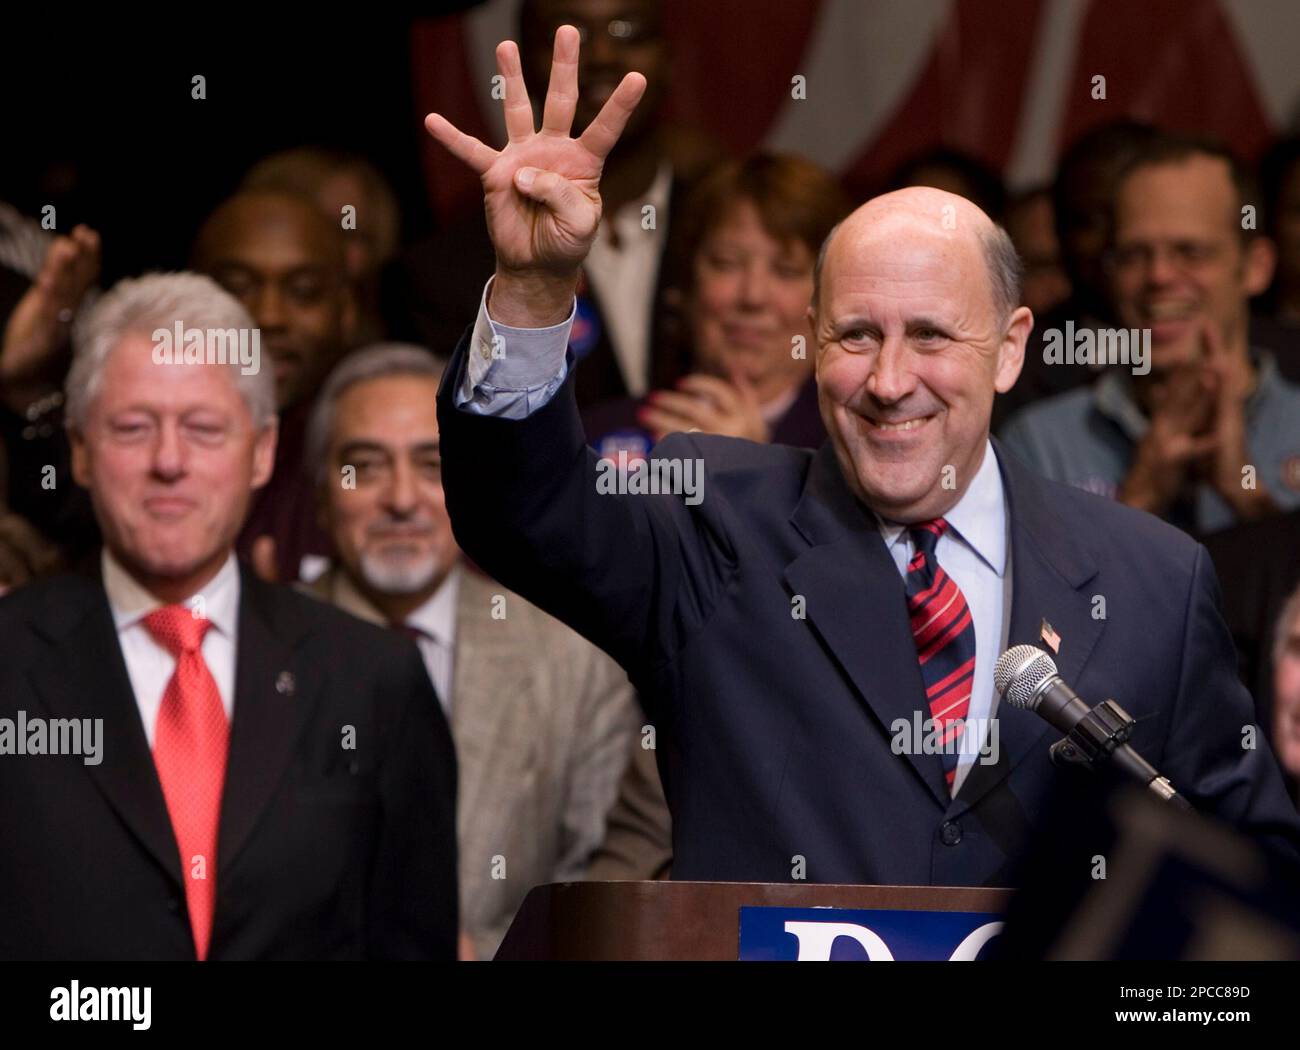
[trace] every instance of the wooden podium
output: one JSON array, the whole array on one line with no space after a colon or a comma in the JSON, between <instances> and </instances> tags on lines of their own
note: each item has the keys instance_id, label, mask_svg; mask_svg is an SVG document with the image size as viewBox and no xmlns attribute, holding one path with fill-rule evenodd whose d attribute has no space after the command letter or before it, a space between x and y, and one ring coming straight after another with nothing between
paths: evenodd
<instances>
[{"instance_id":1,"label":"wooden podium","mask_svg":"<svg viewBox=\"0 0 1300 1050\"><path fill-rule=\"evenodd\" d=\"M736 961L739 949L739 919L741 907L882 909L900 911L1005 912L1013 891L993 888L649 881L551 883L534 888L527 896L495 956L496 961L537 960L576 961L695 960Z\"/></svg>"}]
</instances>

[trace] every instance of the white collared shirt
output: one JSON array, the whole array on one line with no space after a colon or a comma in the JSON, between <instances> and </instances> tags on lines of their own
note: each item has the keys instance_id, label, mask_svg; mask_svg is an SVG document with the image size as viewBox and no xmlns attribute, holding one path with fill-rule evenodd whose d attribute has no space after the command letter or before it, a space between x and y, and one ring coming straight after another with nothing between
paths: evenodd
<instances>
[{"instance_id":1,"label":"white collared shirt","mask_svg":"<svg viewBox=\"0 0 1300 1050\"><path fill-rule=\"evenodd\" d=\"M1008 518L1003 484L992 444L987 441L982 462L961 500L944 516L949 526L936 545L935 558L960 589L971 612L976 638L976 661L967 720L987 719L995 715L994 666L1005 645L1008 622L1004 619L1010 605L1007 595L1009 559ZM883 539L901 575L906 578L908 563L915 552L907 526L878 517ZM972 744L959 755L955 786L958 791L971 765L980 757Z\"/></svg>"},{"instance_id":2,"label":"white collared shirt","mask_svg":"<svg viewBox=\"0 0 1300 1050\"><path fill-rule=\"evenodd\" d=\"M153 748L157 718L166 688L176 670L177 658L155 638L143 621L146 615L165 604L151 594L104 548L101 556L102 576L123 656L149 746ZM233 717L236 646L241 583L236 559L232 551L214 578L197 594L180 603L192 608L199 603L201 613L212 622L203 639L201 650L204 660L216 683L228 721Z\"/></svg>"},{"instance_id":3,"label":"white collared shirt","mask_svg":"<svg viewBox=\"0 0 1300 1050\"><path fill-rule=\"evenodd\" d=\"M627 203L611 215L604 215L583 267L601 311L620 370L631 397L641 397L649 387L650 332L660 259L665 239L672 174L671 165L663 161L644 197ZM654 228L643 227L643 209L648 205L654 208ZM614 234L619 244L614 247Z\"/></svg>"},{"instance_id":4,"label":"white collared shirt","mask_svg":"<svg viewBox=\"0 0 1300 1050\"><path fill-rule=\"evenodd\" d=\"M455 563L434 593L407 617L405 623L421 632L415 640L430 679L434 686L446 716L451 717L451 691L453 680L457 606L462 567ZM346 607L347 603L373 608L373 603L358 591L345 572L339 572L337 586L342 604Z\"/></svg>"}]
</instances>

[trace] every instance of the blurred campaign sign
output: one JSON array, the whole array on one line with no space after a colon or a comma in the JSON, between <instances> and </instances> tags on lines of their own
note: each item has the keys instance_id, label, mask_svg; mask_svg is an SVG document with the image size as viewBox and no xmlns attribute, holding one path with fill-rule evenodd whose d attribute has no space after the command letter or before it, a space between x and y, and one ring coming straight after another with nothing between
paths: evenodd
<instances>
[{"instance_id":1,"label":"blurred campaign sign","mask_svg":"<svg viewBox=\"0 0 1300 1050\"><path fill-rule=\"evenodd\" d=\"M742 907L740 918L739 959L743 961L970 961L984 958L984 948L1000 933L1004 925L998 913L818 908Z\"/></svg>"}]
</instances>

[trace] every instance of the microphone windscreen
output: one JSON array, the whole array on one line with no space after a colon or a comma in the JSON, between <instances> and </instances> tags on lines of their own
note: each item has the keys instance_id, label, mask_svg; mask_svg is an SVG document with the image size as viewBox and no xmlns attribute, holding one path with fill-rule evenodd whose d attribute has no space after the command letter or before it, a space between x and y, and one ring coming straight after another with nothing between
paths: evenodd
<instances>
[{"instance_id":1,"label":"microphone windscreen","mask_svg":"<svg viewBox=\"0 0 1300 1050\"><path fill-rule=\"evenodd\" d=\"M1056 664L1047 653L1033 645L1024 644L1012 647L1002 654L995 667L995 687L999 696L1017 708L1030 709L1035 694L1046 680L1057 674Z\"/></svg>"}]
</instances>

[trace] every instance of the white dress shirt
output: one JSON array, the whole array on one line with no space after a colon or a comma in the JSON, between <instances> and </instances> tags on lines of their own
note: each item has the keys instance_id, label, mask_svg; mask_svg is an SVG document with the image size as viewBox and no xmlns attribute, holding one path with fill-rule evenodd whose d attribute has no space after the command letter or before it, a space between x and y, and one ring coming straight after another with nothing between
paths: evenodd
<instances>
[{"instance_id":1,"label":"white dress shirt","mask_svg":"<svg viewBox=\"0 0 1300 1050\"><path fill-rule=\"evenodd\" d=\"M457 610L462 568L456 563L433 594L406 618L405 623L421 632L415 640L430 679L434 686L446 716L450 719L451 709ZM339 572L336 586L340 604L374 607L374 603L359 593L345 572Z\"/></svg>"},{"instance_id":2,"label":"white dress shirt","mask_svg":"<svg viewBox=\"0 0 1300 1050\"><path fill-rule=\"evenodd\" d=\"M987 441L982 461L961 500L943 516L950 526L936 543L935 558L961 590L971 614L976 636L975 668L967 718L982 727L995 714L997 703L994 693L994 666L1004 648L1009 627L1009 554L1008 517L1001 475L991 443ZM915 551L907 526L877 517L883 539L901 575L906 578L908 565ZM964 738L953 789L957 790L978 757L979 742Z\"/></svg>"},{"instance_id":3,"label":"white dress shirt","mask_svg":"<svg viewBox=\"0 0 1300 1050\"><path fill-rule=\"evenodd\" d=\"M584 271L600 308L623 379L631 396L640 397L648 388L651 326L660 260L666 238L672 169L666 161L659 168L644 198L624 204L615 214L604 216L585 260ZM643 228L643 208L654 206L655 226L651 229Z\"/></svg>"},{"instance_id":4,"label":"white dress shirt","mask_svg":"<svg viewBox=\"0 0 1300 1050\"><path fill-rule=\"evenodd\" d=\"M165 604L151 594L104 548L101 556L102 576L123 656L149 746L153 748L157 718L166 688L176 669L177 660L168 649L158 642L143 621L146 615ZM233 717L236 646L241 583L235 555L231 553L217 574L202 591L180 603L196 610L212 622L204 637L201 648L203 658L216 683L228 721Z\"/></svg>"}]
</instances>

